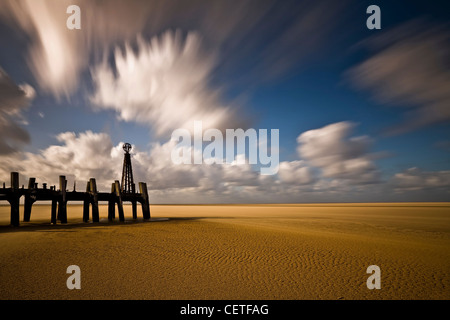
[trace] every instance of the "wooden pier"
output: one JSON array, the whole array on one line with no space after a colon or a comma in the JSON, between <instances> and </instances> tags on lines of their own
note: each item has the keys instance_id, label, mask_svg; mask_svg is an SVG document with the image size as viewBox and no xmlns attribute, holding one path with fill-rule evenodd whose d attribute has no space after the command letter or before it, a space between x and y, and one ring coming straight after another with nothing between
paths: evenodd
<instances>
[{"instance_id":1,"label":"wooden pier","mask_svg":"<svg viewBox=\"0 0 450 320\"><path fill-rule=\"evenodd\" d=\"M11 184L9 188L6 188L4 183L0 190L0 200L6 200L10 203L11 211L11 225L16 226L20 225L20 217L19 213L20 203L20 198L24 195L24 222L29 222L31 217L32 205L37 201L51 201L51 223L56 224L58 220L62 224L67 223L67 202L72 201L83 201L83 221L88 222L90 218L90 207L92 207L92 222L99 222L99 214L98 201L108 201L108 220L115 220L115 208L117 204L119 219L121 221L125 221L123 206L123 202L131 202L132 208L133 219L137 219L137 203L141 203L143 217L145 220L150 219L150 207L147 187L146 183L139 182L139 193L135 192L135 188L133 184L132 192L123 193L118 180L111 184L111 193L97 191L96 181L93 177L88 181L85 192L70 191L67 190L67 181L65 176L59 176L59 189L57 190L55 185L48 188L45 182L40 189L34 178L30 178L28 184L28 188L19 188L19 172L11 172Z\"/></svg>"}]
</instances>

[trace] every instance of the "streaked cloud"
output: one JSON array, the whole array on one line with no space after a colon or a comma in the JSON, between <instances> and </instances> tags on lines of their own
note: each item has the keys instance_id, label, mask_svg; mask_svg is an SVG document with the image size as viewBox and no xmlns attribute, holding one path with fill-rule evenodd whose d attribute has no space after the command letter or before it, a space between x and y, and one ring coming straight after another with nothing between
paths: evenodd
<instances>
[{"instance_id":1,"label":"streaked cloud","mask_svg":"<svg viewBox=\"0 0 450 320\"><path fill-rule=\"evenodd\" d=\"M28 64L41 88L46 91L51 93L58 97L65 95L67 98L74 90L78 84L78 78L82 67L86 66L85 57L78 55L78 50L74 50L78 45L82 45L78 36L74 33L71 35L65 26L66 20L66 9L70 2L64 0L59 2L51 1L3 1L2 5L3 7L2 11L4 15L8 14L10 19L14 20L31 38L30 47L27 60Z\"/></svg>"},{"instance_id":2,"label":"streaked cloud","mask_svg":"<svg viewBox=\"0 0 450 320\"><path fill-rule=\"evenodd\" d=\"M142 37L138 38L136 52L127 44L123 53L117 46L114 56L114 68L106 61L92 69L91 73L94 83L94 92L90 101L100 109L112 109L116 111L120 119L145 124L152 128L158 135L169 134L177 128L193 128L194 121L199 120L203 122L203 128L231 128L239 126L242 118L237 116L236 107L226 104L221 98L219 90L211 88L209 81L216 61L214 56L205 52L202 48L201 38L198 34L191 32L184 37L180 31L167 31L160 37L154 37L147 42Z\"/></svg>"},{"instance_id":3,"label":"streaked cloud","mask_svg":"<svg viewBox=\"0 0 450 320\"><path fill-rule=\"evenodd\" d=\"M441 123L448 123L450 119L450 69L448 65L448 61L450 54L450 32L447 26L431 26L421 21L413 21L386 32L363 43L375 52L370 58L350 70L347 74L356 88L370 92L375 100L387 105L405 108L405 121L387 130L387 134L398 134Z\"/></svg>"},{"instance_id":4,"label":"streaked cloud","mask_svg":"<svg viewBox=\"0 0 450 320\"><path fill-rule=\"evenodd\" d=\"M102 54L112 42L126 39L140 31L145 24L149 6L142 1L127 2L114 0L109 1L67 0L2 0L0 14L5 20L25 33L29 39L28 52L26 60L38 84L43 91L51 94L59 99L64 98L68 99L79 88L81 75L89 65L91 58ZM69 16L66 12L67 7L74 4L80 5L82 12L82 30L69 30L66 26L66 21Z\"/></svg>"},{"instance_id":5,"label":"streaked cloud","mask_svg":"<svg viewBox=\"0 0 450 320\"><path fill-rule=\"evenodd\" d=\"M28 123L23 116L23 111L28 108L29 104L35 95L35 91L30 85L26 84L17 85L6 73L1 67L0 70L0 154L6 154L11 153L17 150L19 145L30 142L30 137L28 133L21 125Z\"/></svg>"},{"instance_id":6,"label":"streaked cloud","mask_svg":"<svg viewBox=\"0 0 450 320\"><path fill-rule=\"evenodd\" d=\"M168 30L179 29L186 33L194 31L202 36L206 50L216 55L220 59L214 69L222 74L227 74L230 70L241 71L245 68L246 72L239 75L234 81L245 79L250 86L264 79L276 77L286 73L290 68L314 56L327 42L344 12L342 2L338 4L334 1L285 1L281 3L274 0L245 0L237 2L197 0L187 2L183 0L130 0L126 1L116 0L103 1L97 0L1 0L0 14L5 20L26 34L29 40L27 60L29 66L42 89L58 98L69 98L80 85L82 74L89 66L98 62L113 47L135 40L138 33L149 38L163 33ZM82 29L78 31L69 30L65 27L68 16L65 9L74 3L81 8L82 18Z\"/></svg>"}]
</instances>

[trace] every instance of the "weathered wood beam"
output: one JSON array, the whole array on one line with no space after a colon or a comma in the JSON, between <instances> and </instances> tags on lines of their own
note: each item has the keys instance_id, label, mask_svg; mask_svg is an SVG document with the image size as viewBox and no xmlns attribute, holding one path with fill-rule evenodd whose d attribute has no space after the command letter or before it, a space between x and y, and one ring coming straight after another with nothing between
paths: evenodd
<instances>
[{"instance_id":1,"label":"weathered wood beam","mask_svg":"<svg viewBox=\"0 0 450 320\"><path fill-rule=\"evenodd\" d=\"M17 172L11 172L11 194L8 200L10 204L11 209L10 218L11 225L15 226L19 226L20 224L19 219L20 221L20 215L19 210L20 206L19 202L20 196L18 188L19 188L19 173Z\"/></svg>"},{"instance_id":2,"label":"weathered wood beam","mask_svg":"<svg viewBox=\"0 0 450 320\"><path fill-rule=\"evenodd\" d=\"M143 218L146 219L150 219L151 217L150 213L150 209L148 193L147 187L146 183L140 182L139 183L139 187L141 195L143 198L143 200L141 204L142 208Z\"/></svg>"},{"instance_id":3,"label":"weathered wood beam","mask_svg":"<svg viewBox=\"0 0 450 320\"><path fill-rule=\"evenodd\" d=\"M92 208L92 212L93 222L99 222L99 215L98 200L98 196L96 182L95 178L91 178L90 181L90 190L92 198L91 197Z\"/></svg>"},{"instance_id":4,"label":"weathered wood beam","mask_svg":"<svg viewBox=\"0 0 450 320\"><path fill-rule=\"evenodd\" d=\"M52 200L51 211L51 224L56 224L57 222L57 200L55 199Z\"/></svg>"},{"instance_id":5,"label":"weathered wood beam","mask_svg":"<svg viewBox=\"0 0 450 320\"><path fill-rule=\"evenodd\" d=\"M23 221L25 222L29 222L31 217L32 204L33 204L35 200L32 199L31 194L31 193L34 188L35 182L35 178L29 178L28 189L28 193L25 194L24 209L24 217Z\"/></svg>"},{"instance_id":6,"label":"weathered wood beam","mask_svg":"<svg viewBox=\"0 0 450 320\"><path fill-rule=\"evenodd\" d=\"M115 190L116 200L118 208L119 218L120 221L123 222L125 221L124 215L123 204L121 194L120 184L118 180L116 180L115 183Z\"/></svg>"},{"instance_id":7,"label":"weathered wood beam","mask_svg":"<svg viewBox=\"0 0 450 320\"><path fill-rule=\"evenodd\" d=\"M89 193L90 189L90 183L88 180L86 188L86 192L85 197L83 201L83 220L84 222L88 222L89 221L90 199Z\"/></svg>"},{"instance_id":8,"label":"weathered wood beam","mask_svg":"<svg viewBox=\"0 0 450 320\"><path fill-rule=\"evenodd\" d=\"M67 179L66 181L65 176L59 176L60 192L60 194L58 204L58 220L60 220L62 224L63 223L67 223L67 208L66 191Z\"/></svg>"},{"instance_id":9,"label":"weathered wood beam","mask_svg":"<svg viewBox=\"0 0 450 320\"><path fill-rule=\"evenodd\" d=\"M111 188L111 195L108 202L108 220L111 221L115 219L115 203L114 199L115 195L115 183L112 183Z\"/></svg>"}]
</instances>

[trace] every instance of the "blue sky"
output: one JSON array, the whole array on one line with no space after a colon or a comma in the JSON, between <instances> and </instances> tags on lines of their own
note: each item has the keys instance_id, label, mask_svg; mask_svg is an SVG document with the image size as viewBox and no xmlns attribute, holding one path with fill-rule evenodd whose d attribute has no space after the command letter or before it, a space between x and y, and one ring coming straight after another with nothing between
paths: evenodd
<instances>
[{"instance_id":1,"label":"blue sky","mask_svg":"<svg viewBox=\"0 0 450 320\"><path fill-rule=\"evenodd\" d=\"M98 2L74 1L35 1L31 5L25 1L1 1L0 18L0 67L4 70L5 88L0 90L1 102L12 107L3 111L0 118L20 126L28 135L29 139L11 136L3 138L6 146L0 155L2 179L8 181L9 171L20 171L23 179L37 175L41 180L52 181L60 174L70 174L73 180L84 180L94 173L108 185L115 174L101 168L112 160L120 172L121 161L120 144L129 141L135 146L134 163L142 181L147 179L157 202L230 202L373 201L448 201L450 180L449 71L449 5L444 1L342 1L243 1L239 3L206 1L184 2L135 1L126 7L124 1L112 1L104 8ZM291 181L288 173L282 172L266 181L250 168L174 168L162 150L168 150L171 131L186 123L216 113L212 126L234 128L242 124L253 129L280 129L280 162L299 182ZM66 8L70 4L78 4L81 10L82 30L65 30ZM366 26L366 7L376 3L381 9L381 30L369 30ZM343 152L320 150L331 144L342 145ZM95 160L91 151L98 146L108 146ZM307 131L315 138L301 143L296 139ZM33 95L19 94L25 83L33 89ZM99 166L79 163L76 158L90 159ZM20 89L13 99L6 92L12 88ZM62 53L49 51L50 44L56 44ZM124 56L116 50L125 50L127 43L132 49ZM161 92L147 95L151 88L150 82ZM364 137L362 146L353 141L355 137ZM137 70L129 71L132 56ZM212 184L202 184L204 180L215 180ZM61 137L66 131L75 135Z\"/></svg>"}]
</instances>

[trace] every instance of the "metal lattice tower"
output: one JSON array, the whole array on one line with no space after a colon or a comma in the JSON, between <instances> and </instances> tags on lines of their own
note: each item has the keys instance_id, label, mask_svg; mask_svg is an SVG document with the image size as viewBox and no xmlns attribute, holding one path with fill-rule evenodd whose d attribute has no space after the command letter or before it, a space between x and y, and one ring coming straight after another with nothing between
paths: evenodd
<instances>
[{"instance_id":1,"label":"metal lattice tower","mask_svg":"<svg viewBox=\"0 0 450 320\"><path fill-rule=\"evenodd\" d=\"M132 169L130 151L132 148L131 144L127 143L126 142L123 146L123 150L125 151L124 157L123 170L122 176L121 191L123 193L135 193L135 185L134 185Z\"/></svg>"}]
</instances>

